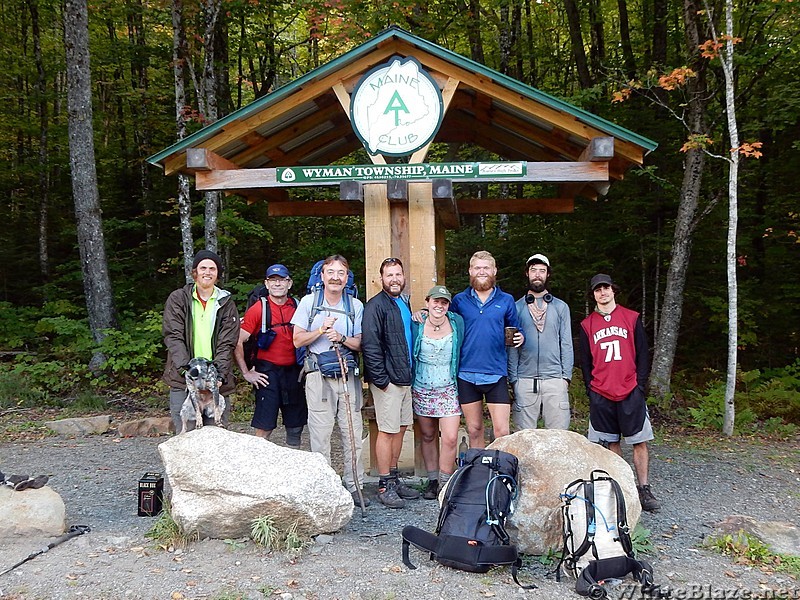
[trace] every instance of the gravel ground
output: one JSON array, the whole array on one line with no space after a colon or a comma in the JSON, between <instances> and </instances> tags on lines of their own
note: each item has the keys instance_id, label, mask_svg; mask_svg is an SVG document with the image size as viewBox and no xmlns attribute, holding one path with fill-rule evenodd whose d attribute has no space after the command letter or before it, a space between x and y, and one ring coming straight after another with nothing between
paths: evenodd
<instances>
[{"instance_id":1,"label":"gravel ground","mask_svg":"<svg viewBox=\"0 0 800 600\"><path fill-rule=\"evenodd\" d=\"M67 542L0 577L0 597L18 600L87 598L96 599L303 599L487 598L498 597L556 600L577 596L568 582L558 583L543 564L530 557L521 573L522 582L534 582L539 589L525 591L514 584L507 569L496 569L486 574L471 574L442 567L414 549L411 558L420 568L410 571L401 562L400 531L406 523L433 530L439 506L434 501L411 501L404 510L391 510L374 503L362 518L358 509L344 530L318 541L296 558L263 550L247 540L206 540L190 544L186 550L164 550L144 536L155 520L136 516L138 478L146 471L162 470L156 446L167 438L118 438L110 434L76 439L49 437L39 440L0 443L0 468L10 473L51 475L50 486L65 499L68 524L89 524L93 531ZM731 514L745 514L761 520L783 520L800 524L800 442L716 441L673 434L659 440L651 448L651 482L664 508L657 514L643 514L641 524L650 530L654 551L648 558L655 568L656 582L675 589L674 597L711 598L745 597L742 591L773 590L791 595L764 596L800 598L800 583L790 576L733 563L731 559L702 548L701 542L712 524ZM0 569L4 569L45 545L48 539L0 539ZM366 488L371 496L375 489L374 479ZM621 589L611 590L611 597L621 597Z\"/></svg>"}]
</instances>

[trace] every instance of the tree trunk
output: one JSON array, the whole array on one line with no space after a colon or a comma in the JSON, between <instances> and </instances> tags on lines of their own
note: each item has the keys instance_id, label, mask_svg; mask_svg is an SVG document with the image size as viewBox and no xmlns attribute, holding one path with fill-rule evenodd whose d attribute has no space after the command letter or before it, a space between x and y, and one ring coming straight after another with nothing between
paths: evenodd
<instances>
[{"instance_id":1,"label":"tree trunk","mask_svg":"<svg viewBox=\"0 0 800 600\"><path fill-rule=\"evenodd\" d=\"M49 218L49 181L48 148L48 107L46 93L46 78L42 56L38 4L37 0L30 0L28 4L31 15L31 26L37 75L38 114L39 120L39 166L38 181L39 203L38 242L40 274L43 282L48 283L50 274L48 244Z\"/></svg>"},{"instance_id":2,"label":"tree trunk","mask_svg":"<svg viewBox=\"0 0 800 600\"><path fill-rule=\"evenodd\" d=\"M205 28L204 41L204 64L202 82L205 97L206 119L207 123L214 123L219 117L219 110L217 56L218 49L217 38L220 32L219 27L221 8L221 0L204 0L204 24ZM214 252L218 251L218 229L219 191L204 192L205 208L204 214L205 218L204 228L205 248Z\"/></svg>"},{"instance_id":3,"label":"tree trunk","mask_svg":"<svg viewBox=\"0 0 800 600\"><path fill-rule=\"evenodd\" d=\"M176 136L179 141L186 137L186 112L187 108L186 93L186 68L188 57L188 46L183 18L183 5L182 0L172 0L173 49L173 69L176 109ZM188 284L192 281L191 270L194 252L194 247L191 225L191 207L189 178L181 173L178 177L178 204L185 279Z\"/></svg>"},{"instance_id":4,"label":"tree trunk","mask_svg":"<svg viewBox=\"0 0 800 600\"><path fill-rule=\"evenodd\" d=\"M92 119L92 104L88 34L88 13L87 0L66 0L64 18L67 83L67 102L70 166L75 209L78 241L89 322L94 341L99 344L105 336L105 330L116 327L116 318L105 247L96 171ZM103 357L97 352L90 363L94 367L99 367Z\"/></svg>"},{"instance_id":5,"label":"tree trunk","mask_svg":"<svg viewBox=\"0 0 800 600\"><path fill-rule=\"evenodd\" d=\"M634 57L630 34L629 16L627 6L627 0L618 0L618 10L620 22L620 40L624 66L626 75L630 79L636 79L636 62Z\"/></svg>"},{"instance_id":6,"label":"tree trunk","mask_svg":"<svg viewBox=\"0 0 800 600\"><path fill-rule=\"evenodd\" d=\"M658 398L666 398L670 392L671 378L678 337L683 305L683 295L693 242L693 236L699 220L697 216L706 155L702 149L689 149L684 160L684 176L682 181L669 267L667 275L658 333L656 340L649 384L650 394ZM692 134L706 133L705 113L710 99L706 87L706 62L699 54L698 48L701 42L701 29L698 4L693 0L684 0L684 22L686 30L688 48L693 60L692 66L698 76L690 79L687 87L689 94L687 113L688 126Z\"/></svg>"},{"instance_id":7,"label":"tree trunk","mask_svg":"<svg viewBox=\"0 0 800 600\"><path fill-rule=\"evenodd\" d=\"M652 44L652 63L656 65L666 65L667 57L667 37L668 33L667 28L668 4L668 0L653 0L653 21Z\"/></svg>"},{"instance_id":8,"label":"tree trunk","mask_svg":"<svg viewBox=\"0 0 800 600\"><path fill-rule=\"evenodd\" d=\"M591 42L590 51L590 56L592 69L595 79L600 80L603 76L603 64L606 58L604 35L604 26L602 10L600 6L599 0L589 0L588 5L589 9L590 31Z\"/></svg>"},{"instance_id":9,"label":"tree trunk","mask_svg":"<svg viewBox=\"0 0 800 600\"><path fill-rule=\"evenodd\" d=\"M467 36L470 44L470 58L481 64L485 64L485 58L481 35L480 0L468 0L468 13L466 21Z\"/></svg>"},{"instance_id":10,"label":"tree trunk","mask_svg":"<svg viewBox=\"0 0 800 600\"><path fill-rule=\"evenodd\" d=\"M582 38L580 16L579 10L574 0L566 0L564 2L568 20L569 29L572 51L581 88L585 89L592 86L592 80L588 66Z\"/></svg>"},{"instance_id":11,"label":"tree trunk","mask_svg":"<svg viewBox=\"0 0 800 600\"><path fill-rule=\"evenodd\" d=\"M739 138L735 100L734 51L733 5L732 0L725 0L725 46L720 55L725 81L725 103L727 122L731 151L729 166L728 188L729 196L727 245L726 252L728 292L728 344L725 401L723 424L723 432L729 436L733 435L735 420L735 397L737 366L738 332L738 303L737 258L738 198Z\"/></svg>"}]
</instances>

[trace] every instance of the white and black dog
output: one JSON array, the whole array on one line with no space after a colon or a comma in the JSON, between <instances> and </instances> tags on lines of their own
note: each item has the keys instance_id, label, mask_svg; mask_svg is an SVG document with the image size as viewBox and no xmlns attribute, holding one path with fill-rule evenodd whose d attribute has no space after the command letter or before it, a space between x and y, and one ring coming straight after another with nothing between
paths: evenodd
<instances>
[{"instance_id":1,"label":"white and black dog","mask_svg":"<svg viewBox=\"0 0 800 600\"><path fill-rule=\"evenodd\" d=\"M187 432L187 422L194 419L196 428L203 428L203 415L214 418L214 424L221 427L223 413L226 407L225 397L219 393L220 377L216 365L210 360L203 358L193 358L187 366L185 375L187 390L187 396L180 411L181 423L181 433Z\"/></svg>"}]
</instances>

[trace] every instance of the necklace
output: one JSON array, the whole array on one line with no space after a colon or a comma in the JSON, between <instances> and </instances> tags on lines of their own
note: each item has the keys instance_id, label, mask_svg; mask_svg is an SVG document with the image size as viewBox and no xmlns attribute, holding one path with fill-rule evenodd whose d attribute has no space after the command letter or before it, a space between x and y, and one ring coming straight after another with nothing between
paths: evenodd
<instances>
[{"instance_id":1,"label":"necklace","mask_svg":"<svg viewBox=\"0 0 800 600\"><path fill-rule=\"evenodd\" d=\"M434 323L432 319L429 316L428 321L433 327L434 332L435 331L439 331L442 325L443 325L447 318L445 316L438 324Z\"/></svg>"},{"instance_id":2,"label":"necklace","mask_svg":"<svg viewBox=\"0 0 800 600\"><path fill-rule=\"evenodd\" d=\"M597 307L596 306L595 311L596 312L601 315L606 322L610 322L611 320L611 312L607 313L601 310Z\"/></svg>"}]
</instances>

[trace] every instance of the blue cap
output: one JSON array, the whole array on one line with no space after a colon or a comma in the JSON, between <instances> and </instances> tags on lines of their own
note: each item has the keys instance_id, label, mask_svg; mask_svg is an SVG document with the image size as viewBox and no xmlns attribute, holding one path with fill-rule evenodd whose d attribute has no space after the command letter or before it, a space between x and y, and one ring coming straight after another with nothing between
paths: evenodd
<instances>
[{"instance_id":1,"label":"blue cap","mask_svg":"<svg viewBox=\"0 0 800 600\"><path fill-rule=\"evenodd\" d=\"M279 264L274 264L266 270L265 278L269 278L273 276L276 276L284 278L291 278L290 273L286 266Z\"/></svg>"}]
</instances>

